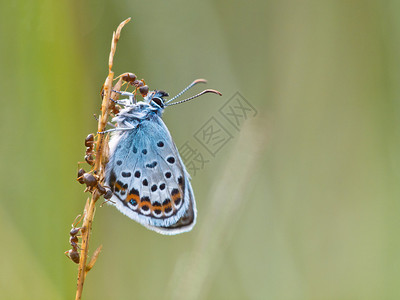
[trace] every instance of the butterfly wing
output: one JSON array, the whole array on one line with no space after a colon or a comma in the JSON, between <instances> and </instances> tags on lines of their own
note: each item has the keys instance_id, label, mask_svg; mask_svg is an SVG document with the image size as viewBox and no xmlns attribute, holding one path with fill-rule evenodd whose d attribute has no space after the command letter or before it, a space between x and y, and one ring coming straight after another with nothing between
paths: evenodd
<instances>
[{"instance_id":1,"label":"butterfly wing","mask_svg":"<svg viewBox=\"0 0 400 300\"><path fill-rule=\"evenodd\" d=\"M195 224L197 212L189 174L188 174L167 128L160 117L155 114L149 119L142 120L134 129L119 132L111 137L110 144L110 159L106 167L106 177L105 184L110 187L114 194L111 199L119 211L148 228L162 234L176 234L191 230Z\"/></svg>"}]
</instances>

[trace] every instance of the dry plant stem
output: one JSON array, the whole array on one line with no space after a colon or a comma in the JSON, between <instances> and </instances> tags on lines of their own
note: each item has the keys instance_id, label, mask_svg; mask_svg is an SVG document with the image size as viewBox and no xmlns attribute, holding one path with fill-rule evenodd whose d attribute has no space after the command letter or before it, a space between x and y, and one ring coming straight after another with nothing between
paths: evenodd
<instances>
[{"instance_id":1,"label":"dry plant stem","mask_svg":"<svg viewBox=\"0 0 400 300\"><path fill-rule=\"evenodd\" d=\"M102 245L100 245L95 251L92 256L91 260L89 262L86 266L86 273L90 271L94 265L97 260L98 257L102 249Z\"/></svg>"},{"instance_id":2,"label":"dry plant stem","mask_svg":"<svg viewBox=\"0 0 400 300\"><path fill-rule=\"evenodd\" d=\"M94 216L95 204L93 197L92 199L88 199L86 203L85 210L84 214L85 214L84 220L81 232L82 232L81 254L80 259L78 274L78 279L77 288L76 299L81 299L82 289L83 291L83 286L86 275L86 265L90 234L92 221Z\"/></svg>"},{"instance_id":3,"label":"dry plant stem","mask_svg":"<svg viewBox=\"0 0 400 300\"><path fill-rule=\"evenodd\" d=\"M83 224L82 229L82 238L80 258L78 273L76 300L80 300L82 295L83 287L87 272L91 269L96 261L101 249L101 246L96 250L88 265L86 265L88 253L90 235L94 216L96 202L100 196L99 192L95 189L90 200L88 199L86 204ZM112 42L109 60L109 72L104 85L104 94L102 103L101 114L98 124L98 131L103 132L108 122L110 101L112 90L112 85L114 76L114 72L112 71L113 59L116 49L116 45L119 39L121 31L124 25L130 21L130 18L121 23L113 34ZM99 134L96 145L96 158L93 171L99 176L101 182L104 177L103 154L106 153L104 144L105 138L103 134Z\"/></svg>"}]
</instances>

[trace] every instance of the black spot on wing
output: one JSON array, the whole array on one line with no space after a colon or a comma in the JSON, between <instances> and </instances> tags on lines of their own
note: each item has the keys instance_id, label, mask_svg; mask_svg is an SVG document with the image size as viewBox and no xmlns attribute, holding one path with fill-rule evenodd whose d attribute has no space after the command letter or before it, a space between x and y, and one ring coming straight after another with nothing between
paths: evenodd
<instances>
[{"instance_id":1,"label":"black spot on wing","mask_svg":"<svg viewBox=\"0 0 400 300\"><path fill-rule=\"evenodd\" d=\"M112 189L113 189L113 187L116 181L116 175L114 171L115 170L111 170L109 180L109 184Z\"/></svg>"},{"instance_id":2,"label":"black spot on wing","mask_svg":"<svg viewBox=\"0 0 400 300\"><path fill-rule=\"evenodd\" d=\"M121 173L122 177L125 177L126 178L131 176L131 173L129 172L123 172Z\"/></svg>"},{"instance_id":3,"label":"black spot on wing","mask_svg":"<svg viewBox=\"0 0 400 300\"><path fill-rule=\"evenodd\" d=\"M124 183L118 180L117 183L119 185L124 189L127 189L128 188L128 184L127 183L123 184Z\"/></svg>"},{"instance_id":4,"label":"black spot on wing","mask_svg":"<svg viewBox=\"0 0 400 300\"><path fill-rule=\"evenodd\" d=\"M174 200L174 204L177 206L179 206L181 202L182 199L180 198L176 198L178 199Z\"/></svg>"},{"instance_id":5,"label":"black spot on wing","mask_svg":"<svg viewBox=\"0 0 400 300\"><path fill-rule=\"evenodd\" d=\"M181 175L178 179L178 183L182 191L183 194L185 190L185 184L184 180L182 176Z\"/></svg>"},{"instance_id":6,"label":"black spot on wing","mask_svg":"<svg viewBox=\"0 0 400 300\"><path fill-rule=\"evenodd\" d=\"M137 195L139 195L139 191L134 188L133 187L130 191L130 194Z\"/></svg>"},{"instance_id":7,"label":"black spot on wing","mask_svg":"<svg viewBox=\"0 0 400 300\"><path fill-rule=\"evenodd\" d=\"M146 202L150 203L150 198L148 196L144 196L141 198L141 201L142 203Z\"/></svg>"},{"instance_id":8,"label":"black spot on wing","mask_svg":"<svg viewBox=\"0 0 400 300\"><path fill-rule=\"evenodd\" d=\"M157 166L157 162L155 161L151 162L153 163L147 164L146 163L146 167L149 168L155 168Z\"/></svg>"}]
</instances>

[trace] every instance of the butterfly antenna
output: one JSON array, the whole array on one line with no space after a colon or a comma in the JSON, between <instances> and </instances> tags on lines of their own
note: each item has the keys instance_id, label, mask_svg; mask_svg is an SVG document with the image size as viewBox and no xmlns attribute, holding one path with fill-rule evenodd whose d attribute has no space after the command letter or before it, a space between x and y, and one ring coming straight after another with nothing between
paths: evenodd
<instances>
[{"instance_id":1,"label":"butterfly antenna","mask_svg":"<svg viewBox=\"0 0 400 300\"><path fill-rule=\"evenodd\" d=\"M173 103L164 106L169 106L178 104L189 101L198 97L204 94L208 93L212 93L217 94L221 96L223 95L219 92L219 91L211 89L207 89L195 95L186 99Z\"/></svg>"},{"instance_id":2,"label":"butterfly antenna","mask_svg":"<svg viewBox=\"0 0 400 300\"><path fill-rule=\"evenodd\" d=\"M179 97L192 87L197 84L200 83L204 83L208 82L204 79L197 79L195 80L189 85L179 93L175 96L167 101L167 102L164 103L167 104L170 102L171 102Z\"/></svg>"}]
</instances>

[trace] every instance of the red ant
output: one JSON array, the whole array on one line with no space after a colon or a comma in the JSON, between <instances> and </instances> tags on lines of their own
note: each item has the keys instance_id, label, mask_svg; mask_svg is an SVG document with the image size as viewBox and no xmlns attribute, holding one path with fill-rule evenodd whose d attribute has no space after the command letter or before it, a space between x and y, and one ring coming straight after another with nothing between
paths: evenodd
<instances>
[{"instance_id":1,"label":"red ant","mask_svg":"<svg viewBox=\"0 0 400 300\"><path fill-rule=\"evenodd\" d=\"M111 190L106 188L100 184L94 175L90 173L86 173L84 169L80 168L78 172L78 176L77 178L78 182L82 184L86 184L87 188L89 191L93 191L93 187L97 187L98 192L102 195L104 195L104 198L108 200L109 199L111 198L113 194Z\"/></svg>"},{"instance_id":2,"label":"red ant","mask_svg":"<svg viewBox=\"0 0 400 300\"><path fill-rule=\"evenodd\" d=\"M133 86L135 86L135 88L139 90L140 94L144 97L146 96L149 90L149 88L145 83L143 79L141 80L137 80L137 76L135 74L131 73L125 73L119 76L124 80L124 81Z\"/></svg>"},{"instance_id":3,"label":"red ant","mask_svg":"<svg viewBox=\"0 0 400 300\"><path fill-rule=\"evenodd\" d=\"M93 166L95 162L94 159L94 136L93 134L89 134L86 138L85 141L86 151L85 160L89 165Z\"/></svg>"},{"instance_id":4,"label":"red ant","mask_svg":"<svg viewBox=\"0 0 400 300\"><path fill-rule=\"evenodd\" d=\"M83 217L84 216L78 215L75 219L71 226L73 227L70 231L70 238L69 240L72 247L73 248L65 252L66 256L71 259L71 260L77 264L79 264L80 259L80 255L78 251L79 246L78 245L78 233L81 231L82 227L74 227L76 226L80 223ZM77 222L75 221L80 217L81 217Z\"/></svg>"}]
</instances>

